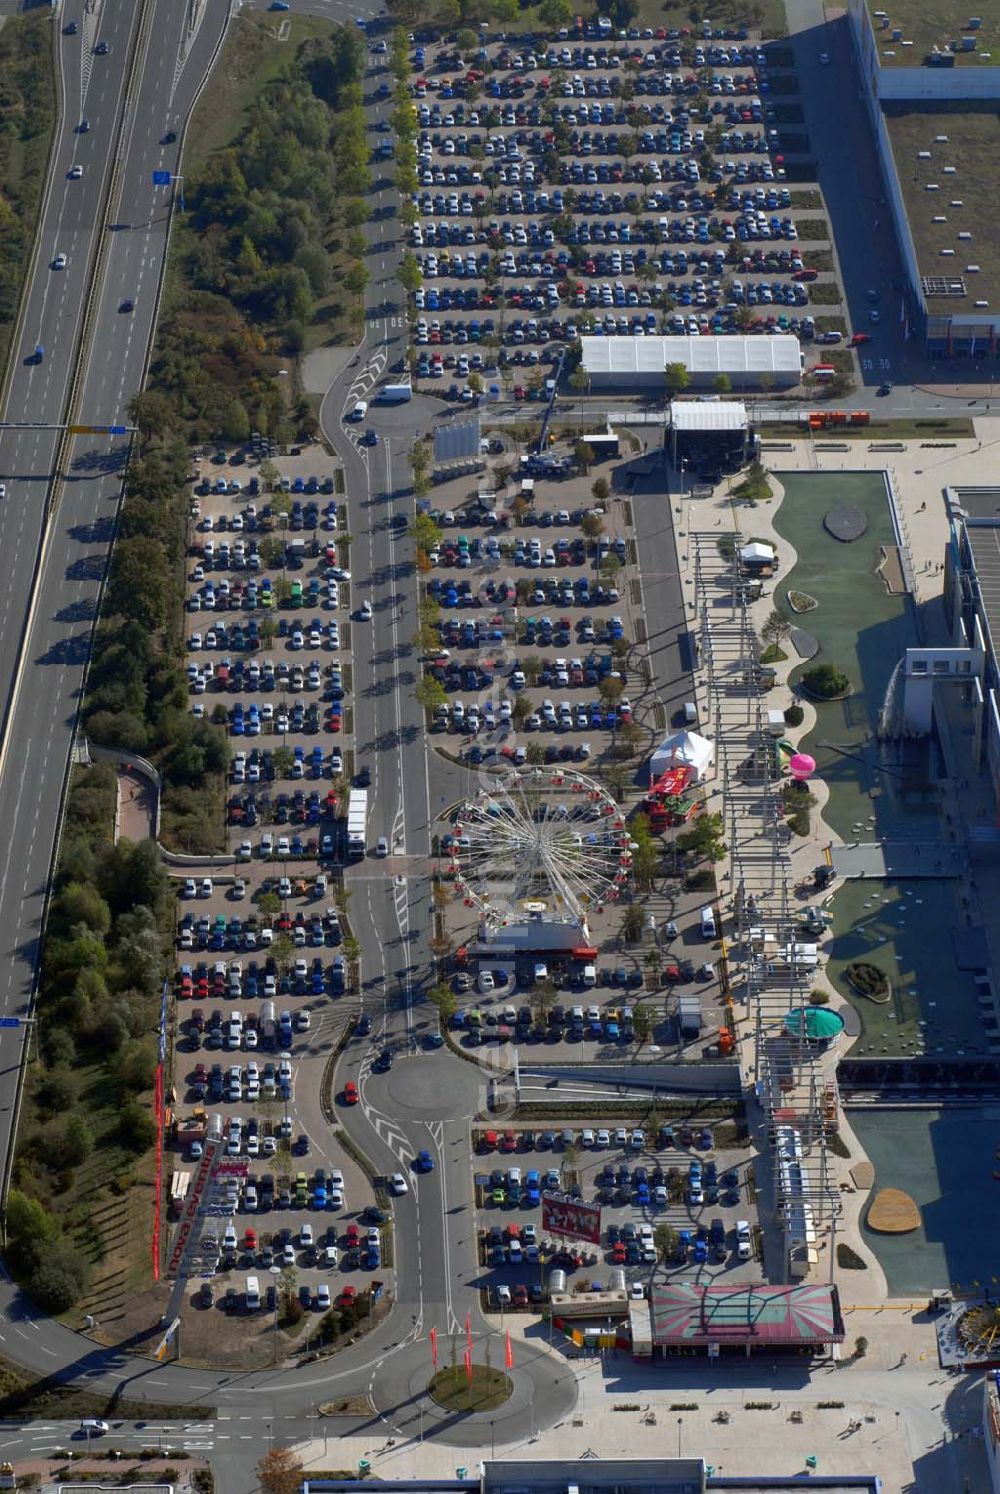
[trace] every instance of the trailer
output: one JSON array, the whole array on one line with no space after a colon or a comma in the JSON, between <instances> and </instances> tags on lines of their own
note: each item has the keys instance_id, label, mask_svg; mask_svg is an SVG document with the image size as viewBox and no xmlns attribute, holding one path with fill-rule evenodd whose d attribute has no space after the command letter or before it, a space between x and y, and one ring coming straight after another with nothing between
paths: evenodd
<instances>
[{"instance_id":1,"label":"trailer","mask_svg":"<svg viewBox=\"0 0 1000 1494\"><path fill-rule=\"evenodd\" d=\"M347 851L349 859L355 860L362 859L366 853L366 838L368 794L366 789L351 789L349 797L347 820Z\"/></svg>"}]
</instances>

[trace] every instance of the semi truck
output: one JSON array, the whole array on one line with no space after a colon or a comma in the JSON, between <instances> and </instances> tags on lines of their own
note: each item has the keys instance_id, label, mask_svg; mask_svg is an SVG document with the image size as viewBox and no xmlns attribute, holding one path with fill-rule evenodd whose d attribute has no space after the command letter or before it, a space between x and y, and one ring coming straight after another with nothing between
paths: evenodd
<instances>
[{"instance_id":1,"label":"semi truck","mask_svg":"<svg viewBox=\"0 0 1000 1494\"><path fill-rule=\"evenodd\" d=\"M366 789L352 789L349 796L347 820L347 857L352 860L362 859L366 853L366 832L368 793Z\"/></svg>"}]
</instances>

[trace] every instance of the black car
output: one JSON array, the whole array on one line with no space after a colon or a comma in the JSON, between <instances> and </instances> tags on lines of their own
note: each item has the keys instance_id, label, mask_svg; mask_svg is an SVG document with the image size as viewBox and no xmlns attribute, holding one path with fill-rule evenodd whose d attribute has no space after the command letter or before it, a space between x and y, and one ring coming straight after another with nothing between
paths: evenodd
<instances>
[{"instance_id":1,"label":"black car","mask_svg":"<svg viewBox=\"0 0 1000 1494\"><path fill-rule=\"evenodd\" d=\"M373 1065L373 1071L378 1072L386 1072L392 1067L393 1057L391 1049L387 1048L382 1048Z\"/></svg>"},{"instance_id":2,"label":"black car","mask_svg":"<svg viewBox=\"0 0 1000 1494\"><path fill-rule=\"evenodd\" d=\"M356 1031L360 1035L368 1035L371 1031L372 1024L370 1015L366 1012L362 1012L358 1019Z\"/></svg>"},{"instance_id":3,"label":"black car","mask_svg":"<svg viewBox=\"0 0 1000 1494\"><path fill-rule=\"evenodd\" d=\"M165 145L174 143L177 137L175 131L171 130L167 130L161 138L161 143Z\"/></svg>"},{"instance_id":4,"label":"black car","mask_svg":"<svg viewBox=\"0 0 1000 1494\"><path fill-rule=\"evenodd\" d=\"M307 1134L301 1133L297 1138L293 1150L295 1155L303 1156L308 1154L310 1150L310 1142Z\"/></svg>"},{"instance_id":5,"label":"black car","mask_svg":"<svg viewBox=\"0 0 1000 1494\"><path fill-rule=\"evenodd\" d=\"M108 42L102 40L95 45L94 50L95 55L106 55L109 53L110 49Z\"/></svg>"},{"instance_id":6,"label":"black car","mask_svg":"<svg viewBox=\"0 0 1000 1494\"><path fill-rule=\"evenodd\" d=\"M123 313L131 313L134 309L134 301L130 298L125 298L120 304L119 311Z\"/></svg>"},{"instance_id":7,"label":"black car","mask_svg":"<svg viewBox=\"0 0 1000 1494\"><path fill-rule=\"evenodd\" d=\"M370 786L371 780L371 775L369 767L363 767L359 769L354 778L355 786L360 787L366 787Z\"/></svg>"},{"instance_id":8,"label":"black car","mask_svg":"<svg viewBox=\"0 0 1000 1494\"><path fill-rule=\"evenodd\" d=\"M78 24L75 20L71 20L63 27L63 35L73 35L77 34L78 28Z\"/></svg>"}]
</instances>

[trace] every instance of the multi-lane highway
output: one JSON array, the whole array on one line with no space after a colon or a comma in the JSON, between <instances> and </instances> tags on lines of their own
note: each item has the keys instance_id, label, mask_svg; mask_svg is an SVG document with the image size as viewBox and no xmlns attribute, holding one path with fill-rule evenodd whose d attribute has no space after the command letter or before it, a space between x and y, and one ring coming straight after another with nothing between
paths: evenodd
<instances>
[{"instance_id":1,"label":"multi-lane highway","mask_svg":"<svg viewBox=\"0 0 1000 1494\"><path fill-rule=\"evenodd\" d=\"M126 404L141 384L153 326L171 212L170 190L152 188L152 169L178 170L181 130L219 48L229 13L222 0L183 8L164 0L107 0L89 8L74 0L52 23L77 30L60 36L63 105L60 132L4 412L7 428L0 435L0 476L8 494L0 506L0 541L7 561L5 593L0 605L0 678L3 682L4 733L0 756L0 816L6 829L0 859L0 1015L23 1015L31 999L44 902L60 811L60 799L95 608L114 524L126 443L106 437L62 437L62 422L99 426L127 424ZM6 1031L0 1077L0 1150L8 1155L15 1118L20 1047L17 1032ZM24 361L39 342L45 348L41 363ZM178 122L177 141L162 143L171 120ZM65 269L50 268L58 254L66 254Z\"/></svg>"}]
</instances>

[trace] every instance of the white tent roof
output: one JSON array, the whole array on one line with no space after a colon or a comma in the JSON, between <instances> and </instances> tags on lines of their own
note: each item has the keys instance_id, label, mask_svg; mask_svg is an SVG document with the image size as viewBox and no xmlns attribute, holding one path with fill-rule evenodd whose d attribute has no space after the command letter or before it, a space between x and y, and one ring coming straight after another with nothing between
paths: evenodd
<instances>
[{"instance_id":1,"label":"white tent roof","mask_svg":"<svg viewBox=\"0 0 1000 1494\"><path fill-rule=\"evenodd\" d=\"M673 429L679 432L727 431L744 431L748 424L746 405L740 401L707 399L695 401L673 401L671 407L671 422Z\"/></svg>"},{"instance_id":2,"label":"white tent roof","mask_svg":"<svg viewBox=\"0 0 1000 1494\"><path fill-rule=\"evenodd\" d=\"M580 339L584 367L588 374L612 373L625 375L656 372L662 375L668 363L682 363L693 374L716 375L722 372L739 375L758 373L799 375L801 370L799 342L795 336L780 334L771 336L722 335L716 336L654 336L645 338L585 336Z\"/></svg>"},{"instance_id":3,"label":"white tent roof","mask_svg":"<svg viewBox=\"0 0 1000 1494\"><path fill-rule=\"evenodd\" d=\"M774 550L771 545L760 542L751 542L741 548L740 557L742 561L747 562L769 563L774 561Z\"/></svg>"},{"instance_id":4,"label":"white tent roof","mask_svg":"<svg viewBox=\"0 0 1000 1494\"><path fill-rule=\"evenodd\" d=\"M711 743L701 735L687 731L680 731L667 737L653 753L650 762L650 772L662 772L671 764L686 764L696 769L699 778L714 758L714 750Z\"/></svg>"}]
</instances>

